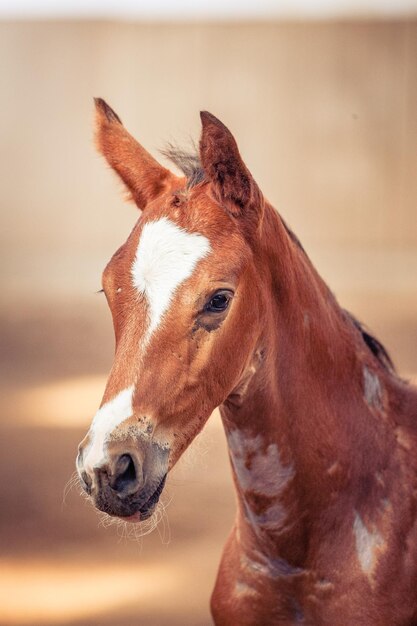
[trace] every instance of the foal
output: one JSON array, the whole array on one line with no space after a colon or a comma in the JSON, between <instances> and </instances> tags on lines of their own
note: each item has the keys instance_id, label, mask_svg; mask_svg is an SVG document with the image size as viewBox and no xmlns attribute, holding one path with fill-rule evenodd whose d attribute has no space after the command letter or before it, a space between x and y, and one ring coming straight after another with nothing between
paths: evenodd
<instances>
[{"instance_id":1,"label":"foal","mask_svg":"<svg viewBox=\"0 0 417 626\"><path fill-rule=\"evenodd\" d=\"M200 162L186 155L170 153L186 176L179 178L157 163L125 129L117 115L103 100L97 100L97 147L125 184L142 213L129 238L114 255L103 273L103 288L112 313L116 340L115 358L100 408L79 448L77 464L82 484L98 509L135 522L151 517L164 486L166 476L216 407L220 406L238 499L236 520L225 547L212 600L212 613L216 626L264 626L304 624L314 626L415 626L417 622L417 391L397 377L385 349L341 308L314 269L298 241L264 197L241 158L235 140L227 128L211 114L203 111Z\"/></svg>"}]
</instances>

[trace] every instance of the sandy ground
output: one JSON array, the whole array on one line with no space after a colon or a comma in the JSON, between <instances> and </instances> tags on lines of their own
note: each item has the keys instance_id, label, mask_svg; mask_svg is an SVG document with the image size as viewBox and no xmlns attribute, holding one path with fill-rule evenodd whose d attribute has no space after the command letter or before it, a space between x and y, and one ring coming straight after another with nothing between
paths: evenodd
<instances>
[{"instance_id":1,"label":"sandy ground","mask_svg":"<svg viewBox=\"0 0 417 626\"><path fill-rule=\"evenodd\" d=\"M2 410L0 441L2 466L0 488L1 515L0 522L0 625L142 626L203 626L211 623L208 606L220 554L234 516L234 499L224 439L218 414L213 415L205 430L170 479L164 499L167 509L158 529L143 538L135 538L134 527L106 526L76 488L70 489L64 500L65 487L73 472L76 449L98 404L112 356L112 336L110 320L103 301L93 295L89 302L31 306L11 306L1 312L2 342L1 360ZM344 302L375 329L391 351L402 374L416 373L417 298L405 295L365 296L344 294Z\"/></svg>"}]
</instances>

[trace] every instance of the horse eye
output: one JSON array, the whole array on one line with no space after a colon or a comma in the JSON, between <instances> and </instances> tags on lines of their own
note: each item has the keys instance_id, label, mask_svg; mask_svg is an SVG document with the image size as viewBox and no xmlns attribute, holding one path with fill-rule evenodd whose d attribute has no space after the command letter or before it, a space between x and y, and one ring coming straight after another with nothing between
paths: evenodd
<instances>
[{"instance_id":1,"label":"horse eye","mask_svg":"<svg viewBox=\"0 0 417 626\"><path fill-rule=\"evenodd\" d=\"M209 312L221 312L226 310L228 306L231 299L231 294L224 292L219 292L214 295L206 305L205 310Z\"/></svg>"}]
</instances>

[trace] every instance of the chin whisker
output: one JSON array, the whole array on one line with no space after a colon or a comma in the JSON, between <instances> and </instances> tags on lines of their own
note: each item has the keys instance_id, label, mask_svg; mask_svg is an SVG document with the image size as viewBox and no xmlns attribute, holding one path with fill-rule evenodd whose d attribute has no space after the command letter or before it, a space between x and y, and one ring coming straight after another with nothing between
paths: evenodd
<instances>
[{"instance_id":1,"label":"chin whisker","mask_svg":"<svg viewBox=\"0 0 417 626\"><path fill-rule=\"evenodd\" d=\"M73 489L77 487L81 487L79 479L79 477L77 471L75 470L65 485L63 490L62 505L62 510L66 505L66 501L69 494ZM81 488L81 492L84 493L84 492Z\"/></svg>"},{"instance_id":2,"label":"chin whisker","mask_svg":"<svg viewBox=\"0 0 417 626\"><path fill-rule=\"evenodd\" d=\"M108 528L116 525L119 541L134 541L142 545L142 538L157 530L162 543L166 545L170 543L171 539L171 530L167 510L173 498L169 495L166 500L161 499L156 506L155 511L149 519L133 523L125 521L120 518L111 516L105 512L98 511L99 520L98 527Z\"/></svg>"}]
</instances>

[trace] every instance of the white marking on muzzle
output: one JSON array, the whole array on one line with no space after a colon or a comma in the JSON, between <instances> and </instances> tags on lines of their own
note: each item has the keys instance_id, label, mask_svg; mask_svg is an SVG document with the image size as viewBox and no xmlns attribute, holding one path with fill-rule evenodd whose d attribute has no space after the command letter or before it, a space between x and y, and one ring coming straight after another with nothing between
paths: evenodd
<instances>
[{"instance_id":1,"label":"white marking on muzzle","mask_svg":"<svg viewBox=\"0 0 417 626\"><path fill-rule=\"evenodd\" d=\"M146 345L151 335L160 323L163 316L168 309L172 297L177 287L191 275L198 261L207 255L211 249L209 241L206 237L197 233L189 233L175 224L165 217L147 224L143 227L131 273L134 286L147 298L149 309L149 325L142 344Z\"/></svg>"},{"instance_id":2,"label":"white marking on muzzle","mask_svg":"<svg viewBox=\"0 0 417 626\"><path fill-rule=\"evenodd\" d=\"M113 430L125 420L132 416L133 412L132 405L134 387L133 385L118 393L114 398L105 404L98 410L93 419L89 432L91 443L83 460L83 464L86 471L91 473L94 467L102 465L105 461L106 453L105 446L106 440Z\"/></svg>"}]
</instances>

